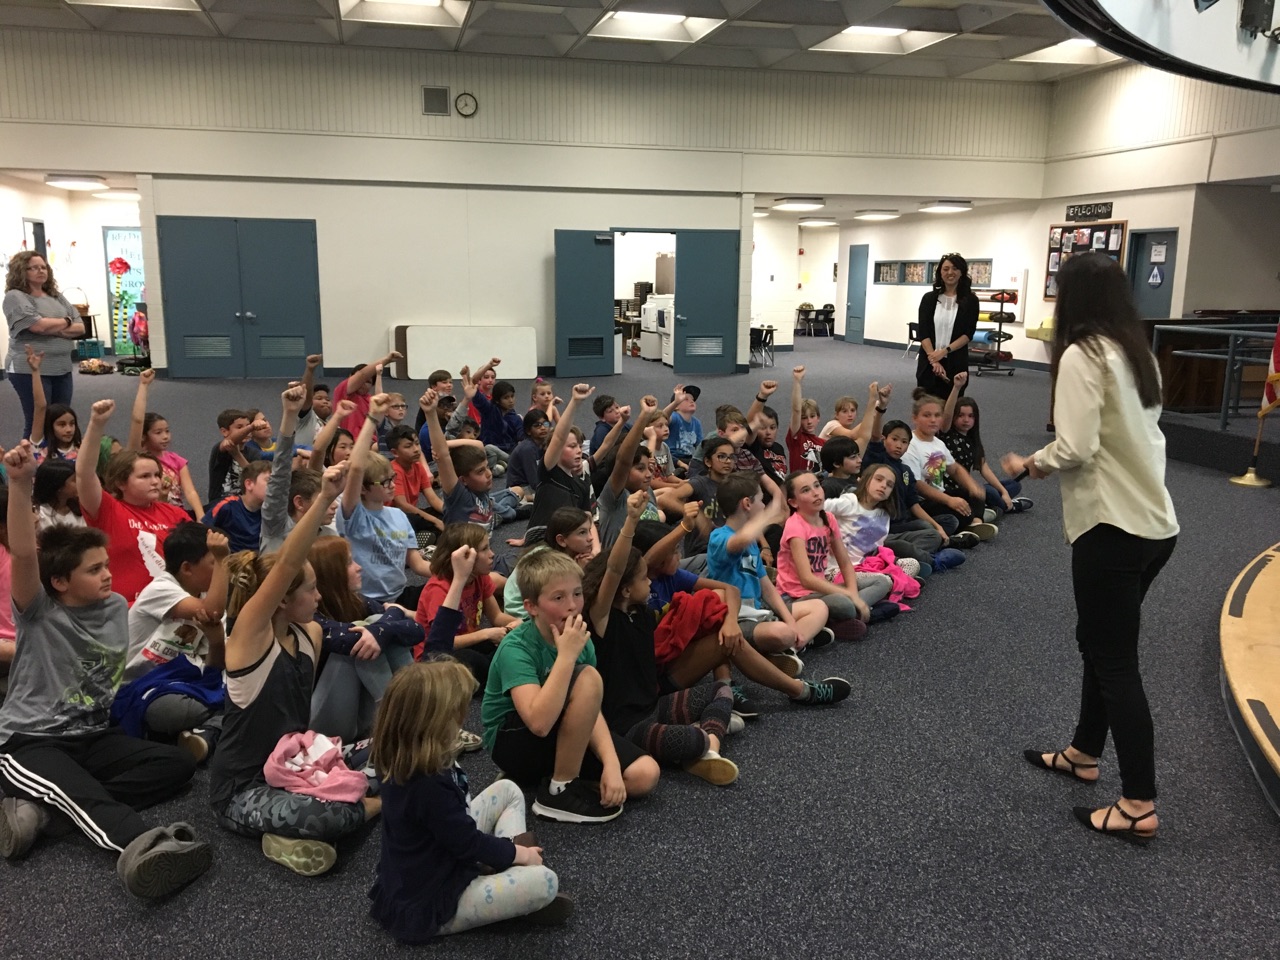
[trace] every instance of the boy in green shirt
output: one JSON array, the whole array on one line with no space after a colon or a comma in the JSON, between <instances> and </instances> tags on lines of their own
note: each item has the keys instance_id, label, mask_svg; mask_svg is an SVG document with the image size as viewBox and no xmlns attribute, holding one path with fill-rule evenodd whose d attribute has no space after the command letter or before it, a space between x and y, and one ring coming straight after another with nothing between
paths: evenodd
<instances>
[{"instance_id":1,"label":"boy in green shirt","mask_svg":"<svg viewBox=\"0 0 1280 960\"><path fill-rule=\"evenodd\" d=\"M533 809L538 816L569 823L602 823L621 815L625 799L652 792L660 776L656 761L628 741L612 735L600 713L604 683L596 669L595 651L582 615L583 601L581 569L571 558L553 549L526 556L515 572L529 620L506 635L491 663L482 706L485 745L504 775L521 784L540 783ZM598 779L599 790L586 783Z\"/></svg>"}]
</instances>

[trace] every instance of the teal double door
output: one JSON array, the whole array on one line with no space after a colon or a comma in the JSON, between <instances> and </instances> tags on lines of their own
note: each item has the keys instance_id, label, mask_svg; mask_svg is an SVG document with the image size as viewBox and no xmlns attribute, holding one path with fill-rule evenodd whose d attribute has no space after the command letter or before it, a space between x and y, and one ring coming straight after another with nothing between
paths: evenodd
<instances>
[{"instance_id":1,"label":"teal double door","mask_svg":"<svg viewBox=\"0 0 1280 960\"><path fill-rule=\"evenodd\" d=\"M739 232L735 230L676 230L642 231L672 233L676 236L675 279L675 316L667 319L667 330L671 332L673 369L677 375L735 373L738 341ZM614 373L614 231L555 230L555 364L557 377L594 377Z\"/></svg>"},{"instance_id":2,"label":"teal double door","mask_svg":"<svg viewBox=\"0 0 1280 960\"><path fill-rule=\"evenodd\" d=\"M315 220L159 216L157 222L169 375L184 378L300 377L308 354L322 352Z\"/></svg>"}]
</instances>

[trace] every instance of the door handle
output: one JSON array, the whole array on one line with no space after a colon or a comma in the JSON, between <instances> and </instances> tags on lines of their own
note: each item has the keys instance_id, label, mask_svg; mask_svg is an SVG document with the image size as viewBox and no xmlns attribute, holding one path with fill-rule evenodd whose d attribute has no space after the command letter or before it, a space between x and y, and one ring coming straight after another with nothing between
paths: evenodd
<instances>
[{"instance_id":1,"label":"door handle","mask_svg":"<svg viewBox=\"0 0 1280 960\"><path fill-rule=\"evenodd\" d=\"M244 318L250 322L256 324L257 320L256 313L252 312L244 312Z\"/></svg>"},{"instance_id":2,"label":"door handle","mask_svg":"<svg viewBox=\"0 0 1280 960\"><path fill-rule=\"evenodd\" d=\"M687 316L677 314L675 317L676 322L680 323L687 322Z\"/></svg>"},{"instance_id":3,"label":"door handle","mask_svg":"<svg viewBox=\"0 0 1280 960\"><path fill-rule=\"evenodd\" d=\"M235 314L235 318L238 320L242 319L242 313L238 311Z\"/></svg>"}]
</instances>

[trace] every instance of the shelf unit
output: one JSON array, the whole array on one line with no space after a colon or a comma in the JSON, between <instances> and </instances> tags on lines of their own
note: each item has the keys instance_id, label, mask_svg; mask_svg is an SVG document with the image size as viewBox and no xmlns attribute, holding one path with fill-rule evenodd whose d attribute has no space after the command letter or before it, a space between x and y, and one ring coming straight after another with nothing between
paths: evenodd
<instances>
[{"instance_id":1,"label":"shelf unit","mask_svg":"<svg viewBox=\"0 0 1280 960\"><path fill-rule=\"evenodd\" d=\"M1019 295L1016 289L974 289L973 293L978 297L980 304L993 304L996 308L989 312L987 322L996 324L996 330L990 331L992 343L971 343L970 351L976 376L981 376L985 373L1001 373L1011 377L1016 369L1006 365L1013 357L1002 358L1002 346L1012 338L1012 334L1004 333L1003 327L1005 323L1017 321L1017 315L1006 308L1018 305Z\"/></svg>"}]
</instances>

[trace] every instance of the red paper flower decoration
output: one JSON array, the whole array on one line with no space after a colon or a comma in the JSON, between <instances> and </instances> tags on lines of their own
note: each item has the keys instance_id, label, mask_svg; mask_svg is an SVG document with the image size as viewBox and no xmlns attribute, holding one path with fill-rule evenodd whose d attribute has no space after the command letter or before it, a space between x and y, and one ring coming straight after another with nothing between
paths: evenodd
<instances>
[{"instance_id":1,"label":"red paper flower decoration","mask_svg":"<svg viewBox=\"0 0 1280 960\"><path fill-rule=\"evenodd\" d=\"M109 262L108 269L112 274L118 277L123 275L131 270L130 264L122 258L118 257Z\"/></svg>"}]
</instances>

